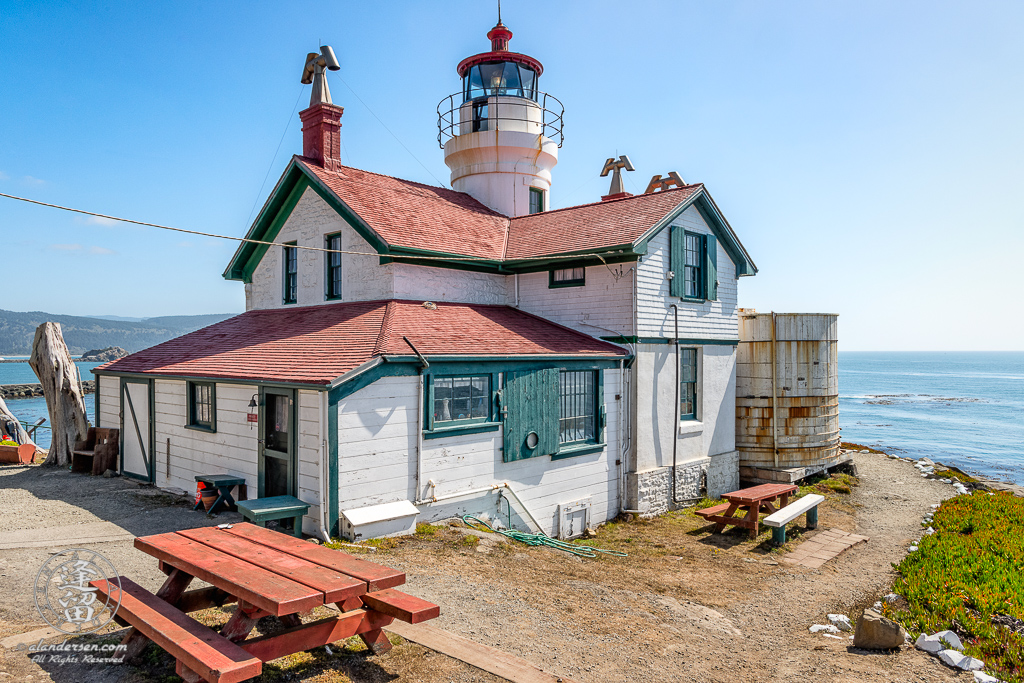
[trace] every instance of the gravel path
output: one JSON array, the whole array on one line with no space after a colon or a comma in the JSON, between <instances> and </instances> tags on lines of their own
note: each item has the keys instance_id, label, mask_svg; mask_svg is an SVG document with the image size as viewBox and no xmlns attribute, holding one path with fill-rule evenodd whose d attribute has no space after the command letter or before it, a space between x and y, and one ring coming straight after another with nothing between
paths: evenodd
<instances>
[{"instance_id":1,"label":"gravel path","mask_svg":"<svg viewBox=\"0 0 1024 683\"><path fill-rule=\"evenodd\" d=\"M709 535L703 520L684 515L678 527L635 522L636 550L629 558L580 559L552 550L484 541L479 549L459 543L465 532L443 531L434 539L414 539L369 557L407 571L409 592L442 605L442 616L433 624L522 657L543 668L580 681L828 681L934 681L965 680L930 657L908 647L893 655L854 651L847 642L809 634L807 628L833 612L848 613L854 621L862 609L887 592L895 575L890 564L900 560L912 540L920 537L920 521L931 505L952 494L951 486L922 478L910 464L873 454L855 455L861 483L849 496L832 496L820 512L820 529L839 528L871 538L817 570L779 564L778 555L737 535ZM113 521L136 536L238 520L233 513L212 519L123 479L84 478L48 468L0 468L0 528L14 530ZM46 549L0 550L0 637L40 626L31 598L31 575L50 554ZM351 680L488 681L496 680L457 662L414 648L383 678L348 671ZM153 560L135 550L129 540L91 545L108 557L119 571L154 591L164 579ZM131 676L114 669L86 674L33 668L33 680L127 681ZM23 658L14 670L11 655L6 653L0 671L17 671L17 681L28 675ZM632 533L633 525L620 525L616 533Z\"/></svg>"}]
</instances>

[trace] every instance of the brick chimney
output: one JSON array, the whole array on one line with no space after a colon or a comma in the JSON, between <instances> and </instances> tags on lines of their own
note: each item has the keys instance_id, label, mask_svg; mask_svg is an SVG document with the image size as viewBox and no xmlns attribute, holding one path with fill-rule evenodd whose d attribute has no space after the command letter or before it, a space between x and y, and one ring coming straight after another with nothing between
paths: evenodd
<instances>
[{"instance_id":1,"label":"brick chimney","mask_svg":"<svg viewBox=\"0 0 1024 683\"><path fill-rule=\"evenodd\" d=\"M336 171L341 168L340 137L341 119L344 107L326 103L319 103L298 113L302 122L303 144L303 156L317 161L325 170Z\"/></svg>"}]
</instances>

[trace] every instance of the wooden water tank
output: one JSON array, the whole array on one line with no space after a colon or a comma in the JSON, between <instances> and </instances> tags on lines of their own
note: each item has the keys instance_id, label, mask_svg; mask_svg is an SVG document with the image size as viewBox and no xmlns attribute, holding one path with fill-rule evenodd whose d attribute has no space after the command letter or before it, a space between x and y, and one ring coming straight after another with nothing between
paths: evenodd
<instances>
[{"instance_id":1,"label":"wooden water tank","mask_svg":"<svg viewBox=\"0 0 1024 683\"><path fill-rule=\"evenodd\" d=\"M736 388L737 404L737 429L736 442L741 467L784 468L830 464L838 461L840 441L838 397L837 314L757 313L750 309L740 309Z\"/></svg>"}]
</instances>

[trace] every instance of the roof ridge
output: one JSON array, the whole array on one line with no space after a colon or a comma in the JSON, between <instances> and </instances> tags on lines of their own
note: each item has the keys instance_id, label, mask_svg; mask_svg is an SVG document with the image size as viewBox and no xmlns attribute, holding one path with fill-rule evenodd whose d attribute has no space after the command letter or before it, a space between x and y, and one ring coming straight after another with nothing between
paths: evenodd
<instances>
[{"instance_id":1,"label":"roof ridge","mask_svg":"<svg viewBox=\"0 0 1024 683\"><path fill-rule=\"evenodd\" d=\"M371 355L375 357L387 352L387 349L390 342L395 313L395 300L387 300L380 330L375 346Z\"/></svg>"},{"instance_id":2,"label":"roof ridge","mask_svg":"<svg viewBox=\"0 0 1024 683\"><path fill-rule=\"evenodd\" d=\"M533 214L529 214L513 217L510 221L541 216L591 206L599 206L651 196L662 195L671 192L692 189L698 187L704 186L704 183L692 183L682 187L665 190L655 193L648 193L619 198L611 200L604 200L554 209Z\"/></svg>"},{"instance_id":3,"label":"roof ridge","mask_svg":"<svg viewBox=\"0 0 1024 683\"><path fill-rule=\"evenodd\" d=\"M441 186L436 186L390 175L353 167L340 165L340 169L367 174L396 181L400 183L408 184L431 190L440 190L467 197L475 202L488 212L502 218L508 219L508 217L490 208L468 193L456 190L452 188ZM316 165L323 173L337 173L337 171L330 171L317 164L311 158L298 155L292 155L308 165ZM367 183L356 180L349 176L348 181L365 185Z\"/></svg>"}]
</instances>

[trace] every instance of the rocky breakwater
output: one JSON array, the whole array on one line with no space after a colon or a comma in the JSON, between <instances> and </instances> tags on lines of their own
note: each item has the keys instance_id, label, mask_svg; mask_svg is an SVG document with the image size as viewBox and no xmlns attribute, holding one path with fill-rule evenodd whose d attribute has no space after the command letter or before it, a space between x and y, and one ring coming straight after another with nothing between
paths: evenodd
<instances>
[{"instance_id":1,"label":"rocky breakwater","mask_svg":"<svg viewBox=\"0 0 1024 683\"><path fill-rule=\"evenodd\" d=\"M89 350L82 354L78 360L82 362L98 362L103 363L119 359L129 355L127 351L123 348L114 346L101 349L95 349Z\"/></svg>"},{"instance_id":2,"label":"rocky breakwater","mask_svg":"<svg viewBox=\"0 0 1024 683\"><path fill-rule=\"evenodd\" d=\"M0 385L0 397L7 399L17 399L43 397L42 386L38 384L22 384ZM83 382L83 393L88 394L95 392L95 380L88 380Z\"/></svg>"}]
</instances>

